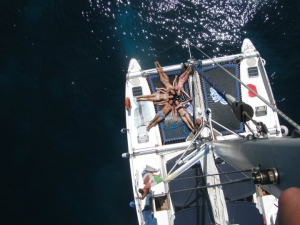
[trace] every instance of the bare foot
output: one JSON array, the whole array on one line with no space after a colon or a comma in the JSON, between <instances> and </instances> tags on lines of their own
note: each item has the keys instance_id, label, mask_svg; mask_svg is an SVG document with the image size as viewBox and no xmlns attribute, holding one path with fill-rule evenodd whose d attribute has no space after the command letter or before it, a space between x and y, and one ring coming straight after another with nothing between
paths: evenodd
<instances>
[{"instance_id":1,"label":"bare foot","mask_svg":"<svg viewBox=\"0 0 300 225\"><path fill-rule=\"evenodd\" d=\"M195 125L196 129L198 129L202 127L202 123L201 119L197 118L196 120L196 124Z\"/></svg>"}]
</instances>

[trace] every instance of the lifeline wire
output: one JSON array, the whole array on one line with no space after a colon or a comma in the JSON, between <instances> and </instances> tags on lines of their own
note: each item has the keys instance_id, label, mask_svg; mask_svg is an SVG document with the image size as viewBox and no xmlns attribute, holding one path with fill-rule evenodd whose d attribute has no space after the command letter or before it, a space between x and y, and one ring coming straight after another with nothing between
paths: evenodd
<instances>
[{"instance_id":1,"label":"lifeline wire","mask_svg":"<svg viewBox=\"0 0 300 225\"><path fill-rule=\"evenodd\" d=\"M190 177L178 178L173 180L181 180L195 178L205 177L210 176L223 175L235 173L246 172L251 172L252 170L253 169L250 169L246 170L232 171L223 173L211 174L196 176Z\"/></svg>"},{"instance_id":2,"label":"lifeline wire","mask_svg":"<svg viewBox=\"0 0 300 225\"><path fill-rule=\"evenodd\" d=\"M242 182L240 181L252 180L252 178L245 178L243 179L237 180L223 183L212 185L203 186L192 188L179 190L173 191L169 192L171 191L167 192L171 194L174 193L181 192L185 191L194 190L206 188L215 187L219 186L224 185L235 183Z\"/></svg>"}]
</instances>

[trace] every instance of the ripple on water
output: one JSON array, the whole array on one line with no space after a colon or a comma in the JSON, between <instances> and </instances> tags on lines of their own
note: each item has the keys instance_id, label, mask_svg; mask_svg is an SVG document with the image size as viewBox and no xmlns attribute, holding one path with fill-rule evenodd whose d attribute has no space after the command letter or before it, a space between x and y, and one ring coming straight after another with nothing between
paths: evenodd
<instances>
[{"instance_id":1,"label":"ripple on water","mask_svg":"<svg viewBox=\"0 0 300 225\"><path fill-rule=\"evenodd\" d=\"M159 1L155 0L137 1L119 1L108 2L105 0L88 0L92 10L82 12L82 16L89 21L91 17L98 15L115 20L115 27L110 27L110 33L111 37L115 37L126 53L126 55L138 51L144 52L150 56L155 56L158 51L153 43L155 43L159 40L170 46L177 44L186 47L184 41L187 37L196 45L203 49L210 49L210 54L226 54L225 49L221 46L240 46L243 32L241 29L246 23L252 19L258 10L264 6L271 7L277 3L275 0L271 3L261 0L211 0L213 1L199 0L183 1L179 0ZM107 27L99 26L99 29L107 29ZM268 14L264 19L268 20Z\"/></svg>"}]
</instances>

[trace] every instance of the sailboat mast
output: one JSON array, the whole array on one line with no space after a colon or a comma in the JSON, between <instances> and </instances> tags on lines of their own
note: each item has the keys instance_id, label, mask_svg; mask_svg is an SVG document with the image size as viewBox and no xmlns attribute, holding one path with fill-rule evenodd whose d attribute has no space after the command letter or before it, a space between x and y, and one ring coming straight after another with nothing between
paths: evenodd
<instances>
[{"instance_id":1,"label":"sailboat mast","mask_svg":"<svg viewBox=\"0 0 300 225\"><path fill-rule=\"evenodd\" d=\"M181 166L175 171L172 173L168 175L164 178L164 182L168 182L174 179L182 173L192 166L201 159L204 155L208 153L209 149L210 148L205 147L204 149L199 151L196 155L187 162Z\"/></svg>"}]
</instances>

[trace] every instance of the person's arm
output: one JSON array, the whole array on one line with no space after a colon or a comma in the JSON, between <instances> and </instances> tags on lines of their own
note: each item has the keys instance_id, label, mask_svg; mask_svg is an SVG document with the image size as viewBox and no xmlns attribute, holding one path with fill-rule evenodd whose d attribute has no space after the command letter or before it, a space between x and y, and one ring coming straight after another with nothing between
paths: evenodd
<instances>
[{"instance_id":1,"label":"person's arm","mask_svg":"<svg viewBox=\"0 0 300 225\"><path fill-rule=\"evenodd\" d=\"M177 110L176 112L175 107L172 107L172 115L174 119L175 123L176 122L178 121L177 116Z\"/></svg>"},{"instance_id":2,"label":"person's arm","mask_svg":"<svg viewBox=\"0 0 300 225\"><path fill-rule=\"evenodd\" d=\"M164 88L157 88L155 89L164 93L166 93L168 91Z\"/></svg>"},{"instance_id":3,"label":"person's arm","mask_svg":"<svg viewBox=\"0 0 300 225\"><path fill-rule=\"evenodd\" d=\"M299 224L300 216L299 212L300 206L300 189L295 187L291 187L283 191L279 197L278 213L277 214L276 225L297 225Z\"/></svg>"},{"instance_id":4,"label":"person's arm","mask_svg":"<svg viewBox=\"0 0 300 225\"><path fill-rule=\"evenodd\" d=\"M183 87L182 86L181 90L189 99L190 101L192 99L185 91Z\"/></svg>"},{"instance_id":5,"label":"person's arm","mask_svg":"<svg viewBox=\"0 0 300 225\"><path fill-rule=\"evenodd\" d=\"M174 80L173 81L173 88L175 88L176 83L177 85L177 81L176 81L178 76L176 75Z\"/></svg>"},{"instance_id":6,"label":"person's arm","mask_svg":"<svg viewBox=\"0 0 300 225\"><path fill-rule=\"evenodd\" d=\"M143 181L145 185L147 184L150 179L149 175L146 175Z\"/></svg>"},{"instance_id":7,"label":"person's arm","mask_svg":"<svg viewBox=\"0 0 300 225\"><path fill-rule=\"evenodd\" d=\"M185 101L180 103L181 107L182 106L188 102L192 100L190 99L189 99Z\"/></svg>"},{"instance_id":8,"label":"person's arm","mask_svg":"<svg viewBox=\"0 0 300 225\"><path fill-rule=\"evenodd\" d=\"M168 102L166 101L161 101L157 102L154 102L155 105L160 105L161 106L166 104Z\"/></svg>"},{"instance_id":9,"label":"person's arm","mask_svg":"<svg viewBox=\"0 0 300 225\"><path fill-rule=\"evenodd\" d=\"M143 190L143 195L140 197L138 198L142 200L147 196L148 192L149 189L148 189L144 187Z\"/></svg>"},{"instance_id":10,"label":"person's arm","mask_svg":"<svg viewBox=\"0 0 300 225\"><path fill-rule=\"evenodd\" d=\"M146 188L146 185L143 189L143 193L141 197L137 196L139 197L136 197L136 199L141 199L142 200L148 195L149 189L150 188Z\"/></svg>"},{"instance_id":11,"label":"person's arm","mask_svg":"<svg viewBox=\"0 0 300 225\"><path fill-rule=\"evenodd\" d=\"M143 193L141 197L137 197L140 199L143 199L147 196L149 192L151 187L151 183L149 183L149 178L150 180L149 175L146 183L145 181L146 179L144 181L145 187L144 185L143 192Z\"/></svg>"},{"instance_id":12,"label":"person's arm","mask_svg":"<svg viewBox=\"0 0 300 225\"><path fill-rule=\"evenodd\" d=\"M174 99L174 95L168 94L167 93L168 98L167 96L168 100L170 100Z\"/></svg>"}]
</instances>

